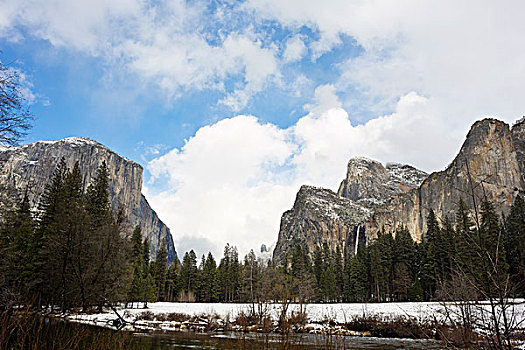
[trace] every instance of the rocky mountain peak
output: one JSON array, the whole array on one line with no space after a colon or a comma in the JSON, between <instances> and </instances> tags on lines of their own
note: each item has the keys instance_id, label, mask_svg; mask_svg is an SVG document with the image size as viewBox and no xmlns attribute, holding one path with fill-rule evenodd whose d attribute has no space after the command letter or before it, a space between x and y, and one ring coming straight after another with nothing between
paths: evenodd
<instances>
[{"instance_id":1,"label":"rocky mountain peak","mask_svg":"<svg viewBox=\"0 0 525 350\"><path fill-rule=\"evenodd\" d=\"M480 151L485 151L494 152L495 150L507 147L507 143L511 142L511 133L508 125L502 121L491 118L485 118L474 123L471 127L461 148L457 157L455 158L480 157L484 157L488 155L484 153L480 153Z\"/></svg>"},{"instance_id":2,"label":"rocky mountain peak","mask_svg":"<svg viewBox=\"0 0 525 350\"><path fill-rule=\"evenodd\" d=\"M300 211L311 211L317 216L321 216L328 219L341 221L347 223L355 223L363 220L371 213L367 208L355 203L348 199L339 196L331 190L323 188L303 185L298 192L294 206L294 209Z\"/></svg>"},{"instance_id":3,"label":"rocky mountain peak","mask_svg":"<svg viewBox=\"0 0 525 350\"><path fill-rule=\"evenodd\" d=\"M110 178L109 189L112 209L116 211L123 206L129 221L129 226L140 225L144 236L148 238L151 246L151 255L154 259L163 239L166 241L170 261L176 258L176 254L171 234L169 230L152 209L141 192L142 186L142 166L119 155L96 141L80 137L73 137L55 141L40 141L21 146L0 148L0 196L12 196L16 193L21 193L25 188L29 188L29 198L34 208L38 205L38 200L52 176L56 166L63 156L67 166L71 169L78 160L83 180L83 190L85 191L96 174L97 169L104 160L107 164Z\"/></svg>"},{"instance_id":4,"label":"rocky mountain peak","mask_svg":"<svg viewBox=\"0 0 525 350\"><path fill-rule=\"evenodd\" d=\"M297 194L293 208L282 214L279 236L273 254L274 260L278 261L282 258L283 254L299 244L311 252L324 243L335 250L337 246L342 249L347 247L353 247L359 238L359 231L356 227L372 215L369 209L346 198L340 197L334 192L328 189L310 186L302 186Z\"/></svg>"},{"instance_id":5,"label":"rocky mountain peak","mask_svg":"<svg viewBox=\"0 0 525 350\"><path fill-rule=\"evenodd\" d=\"M370 234L383 227L388 230L393 230L402 224L407 227L415 240L420 240L422 235L426 230L426 218L431 208L440 222L447 218L454 223L456 209L460 199L464 200L469 208L479 205L486 198L493 202L498 212L507 213L515 196L525 188L523 178L524 165L523 156L525 149L523 122L516 123L511 132L508 124L492 118L487 118L476 122L472 125L460 150L455 158L445 170L433 173L417 188L395 196L384 206L378 208L369 222L367 229Z\"/></svg>"},{"instance_id":6,"label":"rocky mountain peak","mask_svg":"<svg viewBox=\"0 0 525 350\"><path fill-rule=\"evenodd\" d=\"M463 144L458 154L454 160L447 168L444 172L464 178L468 176L469 171L471 177L477 181L486 184L507 187L524 187L522 172L518 165L518 159L525 148L521 148L522 137L522 123L517 124L514 128L514 132L512 134L508 124L502 121L491 118L487 118L474 123L469 131Z\"/></svg>"},{"instance_id":7,"label":"rocky mountain peak","mask_svg":"<svg viewBox=\"0 0 525 350\"><path fill-rule=\"evenodd\" d=\"M351 158L348 163L347 174L346 178L342 181L337 194L367 207L372 208L384 204L394 195L405 192L411 189L418 187L428 175L428 174L409 165L394 163L387 163L386 167L377 161L362 157Z\"/></svg>"},{"instance_id":8,"label":"rocky mountain peak","mask_svg":"<svg viewBox=\"0 0 525 350\"><path fill-rule=\"evenodd\" d=\"M415 241L420 241L426 229L426 218L431 208L440 222L447 218L453 222L459 201L464 200L469 208L479 205L486 198L493 202L498 212L506 214L517 194L525 192L525 118L515 123L511 129L505 122L486 117L472 125L458 154L445 170L428 174L409 165L394 163L384 164L364 157L357 157L349 160L346 177L340 184L337 194L329 190L308 186L302 187L298 194L293 208L283 214L276 248L273 255L276 260L298 243L313 250L325 241L333 251L338 247L352 253L360 240L374 239L380 229L393 232L400 226L407 227Z\"/></svg>"}]
</instances>

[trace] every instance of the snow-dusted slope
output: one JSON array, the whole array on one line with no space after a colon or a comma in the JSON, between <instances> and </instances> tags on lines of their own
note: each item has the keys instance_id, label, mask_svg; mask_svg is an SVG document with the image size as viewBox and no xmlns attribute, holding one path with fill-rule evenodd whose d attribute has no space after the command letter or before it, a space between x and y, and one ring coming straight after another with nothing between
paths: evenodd
<instances>
[{"instance_id":1,"label":"snow-dusted slope","mask_svg":"<svg viewBox=\"0 0 525 350\"><path fill-rule=\"evenodd\" d=\"M83 190L87 188L102 161L106 161L110 174L110 186L109 190L113 209L118 210L122 205L127 212L130 226L138 224L142 227L143 233L150 240L152 257L154 258L164 238L166 242L171 261L177 256L169 229L158 217L141 193L143 168L138 164L121 156L99 143L90 139L78 137L73 137L57 141L41 141L17 147L0 147L0 195L12 199L27 188L32 205L36 206L39 198L50 179L59 160L63 157L70 169L78 160L83 178Z\"/></svg>"},{"instance_id":2,"label":"snow-dusted slope","mask_svg":"<svg viewBox=\"0 0 525 350\"><path fill-rule=\"evenodd\" d=\"M341 251L354 251L357 240L361 239L359 225L370 217L372 213L366 206L336 195L333 191L327 189L309 186L302 186L297 195L293 208L282 215L278 240L273 254L274 260L279 261L283 255L295 246L299 244L311 252L326 242L330 248L335 251L338 247Z\"/></svg>"},{"instance_id":3,"label":"snow-dusted slope","mask_svg":"<svg viewBox=\"0 0 525 350\"><path fill-rule=\"evenodd\" d=\"M409 165L388 163L384 167L380 162L362 157L351 158L348 164L347 176L342 182L336 195L329 190L310 187L301 189L293 208L283 214L274 259L278 261L289 249L298 244L310 249L326 241L334 251L337 247L352 253L356 251L355 246L364 232L367 239L374 239L381 228L394 233L400 225L408 228L414 240L419 241L426 228L426 218L431 208L440 220L447 218L452 221L460 199L466 201L468 207L473 208L471 193L471 179L477 199L488 198L495 204L497 211L506 214L516 195L525 192L525 121L519 121L511 128L506 123L489 117L473 124L459 153L454 160L445 170L429 175Z\"/></svg>"},{"instance_id":4,"label":"snow-dusted slope","mask_svg":"<svg viewBox=\"0 0 525 350\"><path fill-rule=\"evenodd\" d=\"M410 190L419 186L428 175L428 174L409 165L394 163L388 163L384 167L380 162L363 157L354 157L348 163L346 178L342 181L338 191L339 196L344 197L361 204L369 208L373 208L385 204L393 196Z\"/></svg>"}]
</instances>

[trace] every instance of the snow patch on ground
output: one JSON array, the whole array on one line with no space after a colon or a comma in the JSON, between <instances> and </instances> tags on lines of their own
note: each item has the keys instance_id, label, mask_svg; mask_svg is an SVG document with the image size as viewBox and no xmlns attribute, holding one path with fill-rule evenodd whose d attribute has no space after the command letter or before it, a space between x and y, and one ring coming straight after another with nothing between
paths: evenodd
<instances>
[{"instance_id":1,"label":"snow patch on ground","mask_svg":"<svg viewBox=\"0 0 525 350\"><path fill-rule=\"evenodd\" d=\"M376 316L388 318L403 316L417 319L422 322L429 320L444 320L445 311L443 305L437 302L400 302L398 303L358 303L310 304L306 305L306 312L310 322L322 322L328 320L332 320L338 323L345 323L355 317L364 316ZM118 308L120 315L127 314L127 320L133 319L139 314L146 311L150 311L154 314L171 313L179 313L186 314L191 316L205 314L209 315L216 314L223 319L229 318L233 320L240 312L249 313L252 304L232 303L180 303L159 302L148 304L148 309ZM86 315L72 315L72 319L92 320L107 321L116 317L112 311L107 313ZM272 318L278 318L281 304L270 304L270 314ZM525 304L522 302L515 305L517 312L525 317ZM297 304L290 304L289 312L298 312L301 306ZM489 308L488 304L484 306Z\"/></svg>"}]
</instances>

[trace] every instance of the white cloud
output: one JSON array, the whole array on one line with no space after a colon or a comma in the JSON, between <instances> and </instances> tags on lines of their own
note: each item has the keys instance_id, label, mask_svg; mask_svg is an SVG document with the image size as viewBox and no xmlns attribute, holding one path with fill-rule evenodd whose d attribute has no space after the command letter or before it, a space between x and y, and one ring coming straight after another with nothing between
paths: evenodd
<instances>
[{"instance_id":1,"label":"white cloud","mask_svg":"<svg viewBox=\"0 0 525 350\"><path fill-rule=\"evenodd\" d=\"M525 80L525 48L523 37L525 22L520 18L525 9L525 3L521 1L438 1L404 0L392 2L388 0L366 1L330 0L321 2L312 0L248 0L243 6L253 11L264 18L274 20L294 30L306 26L319 31L321 39L311 44L313 59L340 43L342 34L352 38L365 50L357 57L350 58L341 68L343 74L335 85L340 92L353 91L354 95L348 97L352 106L368 105L372 111L391 111L400 97L412 91L432 98L438 117L447 119L452 129L459 118L463 126L484 115L496 115L510 121L520 116L525 108L525 99L522 87ZM357 97L355 91L361 92Z\"/></svg>"},{"instance_id":2,"label":"white cloud","mask_svg":"<svg viewBox=\"0 0 525 350\"><path fill-rule=\"evenodd\" d=\"M336 94L336 90L334 86L330 84L326 84L317 87L314 92L314 99L313 103L304 105L304 109L314 115L318 115L332 108L338 108L343 107L337 95Z\"/></svg>"},{"instance_id":3,"label":"white cloud","mask_svg":"<svg viewBox=\"0 0 525 350\"><path fill-rule=\"evenodd\" d=\"M312 0L253 0L221 6L213 13L206 1L163 0L152 3L140 0L95 1L37 0L24 1L3 0L0 7L0 35L7 40L21 40L27 34L49 41L52 45L103 57L106 63L126 79L132 74L145 81L145 87L158 86L171 100L190 90L214 89L221 92L220 102L235 111L244 108L254 95L280 81L287 62L299 61L308 53L313 60L329 52L342 42L342 37L349 37L364 50L356 57L347 58L345 63L328 67L341 72L340 80L327 82L335 86L346 106L369 113L367 118L393 111L397 100L411 91L432 98L440 112L446 111L452 125L457 118L467 122L486 114L497 115L509 121L519 116L525 108L525 100L522 87L525 79L525 46L522 39L525 23L521 18L525 5L522 1L452 1L402 0L394 2L388 0L368 1L329 0L321 2ZM274 20L294 34L291 38L278 39L274 29L261 24L264 19ZM232 87L224 83L231 77L236 77ZM304 34L304 26L315 34L309 37Z\"/></svg>"},{"instance_id":4,"label":"white cloud","mask_svg":"<svg viewBox=\"0 0 525 350\"><path fill-rule=\"evenodd\" d=\"M238 88L221 101L224 105L229 106L233 111L238 111L247 105L249 98L254 94L262 90L271 77L278 78L279 74L277 62L274 52L270 49L262 48L260 42L254 42L244 37L230 37L224 42L224 48L228 57L237 63L240 67L239 71L244 70L244 77L246 84L240 88Z\"/></svg>"},{"instance_id":5,"label":"white cloud","mask_svg":"<svg viewBox=\"0 0 525 350\"><path fill-rule=\"evenodd\" d=\"M270 124L261 124L255 117L239 116L234 118L220 121L215 124L201 128L180 150L176 149L150 162L147 167L154 179L153 185L158 181L166 181L169 187L168 191L157 194L150 193L148 198L160 215L172 229L179 251L195 248L200 255L209 246L189 246L185 237L202 238L214 244L214 254L220 255L226 242L237 245L244 252L252 248L256 248L267 239L279 224L280 212L290 205L293 198L293 189L287 186L288 180L283 178L282 169L287 159L294 151L294 145L288 141L287 131Z\"/></svg>"},{"instance_id":6,"label":"white cloud","mask_svg":"<svg viewBox=\"0 0 525 350\"><path fill-rule=\"evenodd\" d=\"M409 162L426 170L443 168L453 157L467 129L460 130L459 135L447 133L447 127L432 114L432 100L411 92L398 101L395 113L374 119L363 125L353 126L346 111L337 107L338 101L333 99L331 87L317 88L320 105L324 105L325 111L318 108L303 117L293 126L283 129L271 124L263 124L253 116L237 116L202 128L180 149L175 149L149 163L147 167L152 176L147 194L151 204L172 230L179 254L193 248L200 255L210 248L218 257L227 242L238 246L241 254L277 239L281 214L292 206L296 191L304 183L336 189L345 175L348 158L357 155L364 155L383 161ZM169 189L155 193L153 188L159 188L162 182ZM336 107L326 104L326 100L334 102Z\"/></svg>"},{"instance_id":7,"label":"white cloud","mask_svg":"<svg viewBox=\"0 0 525 350\"><path fill-rule=\"evenodd\" d=\"M297 35L287 40L286 44L285 49L283 53L283 58L284 62L293 62L301 60L307 52L307 48L302 39L300 35Z\"/></svg>"},{"instance_id":8,"label":"white cloud","mask_svg":"<svg viewBox=\"0 0 525 350\"><path fill-rule=\"evenodd\" d=\"M229 78L240 78L233 91L221 101L235 111L244 107L253 95L262 90L270 80L279 79L278 61L274 50L263 46L251 28L239 28L229 33L213 33L206 26L211 22L220 27L220 14L214 15L207 12L207 4L199 1L190 3L180 0L149 3L140 0L96 1L40 0L26 1L4 0L0 9L0 37L22 38L24 30L37 38L47 40L52 46L83 52L93 56L102 57L109 66L108 73L129 80L129 74L137 75L147 86L159 87L170 101L188 90L214 89L224 92L224 81Z\"/></svg>"}]
</instances>

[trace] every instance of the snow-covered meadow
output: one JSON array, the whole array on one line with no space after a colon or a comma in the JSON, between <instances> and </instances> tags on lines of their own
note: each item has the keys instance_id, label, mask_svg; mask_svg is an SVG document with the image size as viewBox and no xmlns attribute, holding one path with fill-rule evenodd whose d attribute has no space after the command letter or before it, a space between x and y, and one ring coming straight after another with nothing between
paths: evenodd
<instances>
[{"instance_id":1,"label":"snow-covered meadow","mask_svg":"<svg viewBox=\"0 0 525 350\"><path fill-rule=\"evenodd\" d=\"M408 317L422 323L432 321L447 323L446 312L444 305L437 302L402 302L398 303L357 303L309 304L305 305L309 323L322 323L329 320L339 323L344 323L360 316L385 318ZM138 308L117 308L119 314L129 322L133 322L139 314L148 311L155 315L177 313L193 316L206 315L218 315L221 320L233 320L242 312L249 314L252 304L220 303L180 303L158 302L148 304L148 309ZM70 315L66 318L74 321L100 325L107 325L109 320L114 320L117 316L109 309L107 312L98 314L78 314ZM518 320L525 320L525 302L517 299L511 310ZM280 312L281 304L269 304L269 316L276 321ZM300 304L291 304L288 310L288 314L300 311ZM488 312L490 307L487 303L482 303L477 310L483 309ZM448 304L449 310L453 310L453 304Z\"/></svg>"}]
</instances>

